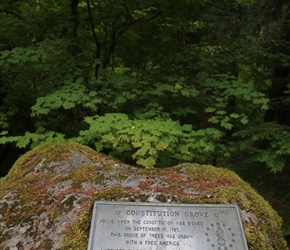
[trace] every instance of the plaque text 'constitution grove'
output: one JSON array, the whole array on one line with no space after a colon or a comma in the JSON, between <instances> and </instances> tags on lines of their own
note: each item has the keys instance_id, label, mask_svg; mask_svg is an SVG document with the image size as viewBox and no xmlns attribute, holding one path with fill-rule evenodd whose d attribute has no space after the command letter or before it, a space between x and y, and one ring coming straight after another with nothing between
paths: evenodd
<instances>
[{"instance_id":1,"label":"plaque text 'constitution grove'","mask_svg":"<svg viewBox=\"0 0 290 250\"><path fill-rule=\"evenodd\" d=\"M88 250L180 250L248 250L239 214L238 206L234 205L211 205L165 204L131 203L99 202L95 202L91 227Z\"/></svg>"}]
</instances>

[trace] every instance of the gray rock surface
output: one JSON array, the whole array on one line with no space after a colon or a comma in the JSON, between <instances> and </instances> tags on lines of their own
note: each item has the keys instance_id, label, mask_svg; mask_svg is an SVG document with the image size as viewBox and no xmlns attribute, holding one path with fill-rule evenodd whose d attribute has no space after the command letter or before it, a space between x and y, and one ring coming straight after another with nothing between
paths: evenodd
<instances>
[{"instance_id":1,"label":"gray rock surface","mask_svg":"<svg viewBox=\"0 0 290 250\"><path fill-rule=\"evenodd\" d=\"M92 205L95 200L101 200L131 202L170 203L233 203L239 206L248 243L250 250L286 250L286 244L281 233L281 220L268 203L234 173L226 169L194 164L184 164L165 169L145 169L127 165L78 144L68 142L49 144L37 147L24 155L18 160L0 185L0 250L33 250L49 249L54 250L63 249L86 249L88 242Z\"/></svg>"}]
</instances>

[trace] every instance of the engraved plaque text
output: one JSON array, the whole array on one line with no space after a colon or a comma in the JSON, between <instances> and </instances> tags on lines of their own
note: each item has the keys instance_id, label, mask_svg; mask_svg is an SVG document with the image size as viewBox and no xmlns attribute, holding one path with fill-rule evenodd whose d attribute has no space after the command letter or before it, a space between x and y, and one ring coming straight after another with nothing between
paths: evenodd
<instances>
[{"instance_id":1,"label":"engraved plaque text","mask_svg":"<svg viewBox=\"0 0 290 250\"><path fill-rule=\"evenodd\" d=\"M88 250L193 250L248 250L237 205L224 205L168 204L134 203L95 202L91 227Z\"/></svg>"}]
</instances>

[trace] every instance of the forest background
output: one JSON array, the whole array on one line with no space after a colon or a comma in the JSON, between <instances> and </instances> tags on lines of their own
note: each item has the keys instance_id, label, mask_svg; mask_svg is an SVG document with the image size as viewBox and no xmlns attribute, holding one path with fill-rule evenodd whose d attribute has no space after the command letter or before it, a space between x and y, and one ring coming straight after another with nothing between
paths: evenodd
<instances>
[{"instance_id":1,"label":"forest background","mask_svg":"<svg viewBox=\"0 0 290 250\"><path fill-rule=\"evenodd\" d=\"M268 200L284 219L284 236L290 235L290 33L290 4L288 0L148 0L144 1L138 0L0 0L0 140L1 176L5 175L18 157L35 146L46 142L72 140L111 155L127 163L140 165L147 168L172 166L184 162L194 162L230 168L251 184Z\"/></svg>"}]
</instances>

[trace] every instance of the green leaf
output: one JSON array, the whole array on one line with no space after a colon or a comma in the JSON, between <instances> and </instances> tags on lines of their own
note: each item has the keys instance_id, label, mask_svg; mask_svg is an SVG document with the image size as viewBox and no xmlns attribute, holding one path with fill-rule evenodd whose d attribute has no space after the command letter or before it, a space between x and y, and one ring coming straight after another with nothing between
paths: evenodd
<instances>
[{"instance_id":1,"label":"green leaf","mask_svg":"<svg viewBox=\"0 0 290 250\"><path fill-rule=\"evenodd\" d=\"M240 117L240 115L235 113L233 113L229 115L231 116L229 117L236 119Z\"/></svg>"},{"instance_id":2,"label":"green leaf","mask_svg":"<svg viewBox=\"0 0 290 250\"><path fill-rule=\"evenodd\" d=\"M156 162L156 159L153 157L149 157L144 159L143 158L139 158L137 161L137 164L145 167L146 168L153 168Z\"/></svg>"},{"instance_id":3,"label":"green leaf","mask_svg":"<svg viewBox=\"0 0 290 250\"><path fill-rule=\"evenodd\" d=\"M215 112L217 113L215 114L221 115L225 115L227 113L223 110L219 110Z\"/></svg>"},{"instance_id":4,"label":"green leaf","mask_svg":"<svg viewBox=\"0 0 290 250\"><path fill-rule=\"evenodd\" d=\"M220 122L218 117L217 116L213 116L209 118L208 121L214 124L216 124Z\"/></svg>"},{"instance_id":5,"label":"green leaf","mask_svg":"<svg viewBox=\"0 0 290 250\"><path fill-rule=\"evenodd\" d=\"M214 112L217 110L215 108L209 107L205 109L205 112L210 113Z\"/></svg>"},{"instance_id":6,"label":"green leaf","mask_svg":"<svg viewBox=\"0 0 290 250\"><path fill-rule=\"evenodd\" d=\"M244 118L243 116L241 120L240 120L243 125L244 123L244 125L248 123L249 122L248 118L244 116Z\"/></svg>"},{"instance_id":7,"label":"green leaf","mask_svg":"<svg viewBox=\"0 0 290 250\"><path fill-rule=\"evenodd\" d=\"M16 145L18 146L16 147L23 148L24 148L28 146L31 140L31 134L29 133L25 133L25 135L21 137L19 137L19 140L18 138Z\"/></svg>"},{"instance_id":8,"label":"green leaf","mask_svg":"<svg viewBox=\"0 0 290 250\"><path fill-rule=\"evenodd\" d=\"M71 109L71 108L75 107L75 104L73 102L69 102L67 101L62 104L64 105L62 105L64 109Z\"/></svg>"},{"instance_id":9,"label":"green leaf","mask_svg":"<svg viewBox=\"0 0 290 250\"><path fill-rule=\"evenodd\" d=\"M178 83L176 83L175 86L175 88L179 90L183 89L182 85L181 85Z\"/></svg>"}]
</instances>

